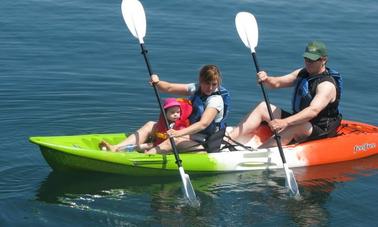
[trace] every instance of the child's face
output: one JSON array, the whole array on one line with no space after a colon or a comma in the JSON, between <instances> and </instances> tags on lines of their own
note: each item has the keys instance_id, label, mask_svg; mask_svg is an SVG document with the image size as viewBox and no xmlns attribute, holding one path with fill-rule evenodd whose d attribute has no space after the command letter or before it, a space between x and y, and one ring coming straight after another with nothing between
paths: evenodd
<instances>
[{"instance_id":1,"label":"child's face","mask_svg":"<svg viewBox=\"0 0 378 227\"><path fill-rule=\"evenodd\" d=\"M181 114L181 110L179 106L175 106L168 108L166 111L167 119L171 122L173 122L179 119Z\"/></svg>"}]
</instances>

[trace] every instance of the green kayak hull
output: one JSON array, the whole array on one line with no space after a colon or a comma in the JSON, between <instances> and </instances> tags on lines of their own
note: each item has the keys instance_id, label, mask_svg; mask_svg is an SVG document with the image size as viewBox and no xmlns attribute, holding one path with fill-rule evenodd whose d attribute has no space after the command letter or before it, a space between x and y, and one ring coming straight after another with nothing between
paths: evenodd
<instances>
[{"instance_id":1,"label":"green kayak hull","mask_svg":"<svg viewBox=\"0 0 378 227\"><path fill-rule=\"evenodd\" d=\"M31 142L39 145L43 156L47 162L54 170L63 171L92 171L119 174L141 176L154 176L177 175L178 170L175 158L173 154L163 155L158 154L154 155L145 154L136 152L111 152L99 150L98 145L102 139L116 144L126 138L126 134L87 134L89 135L69 136L45 137L30 137ZM218 172L217 164L204 152L202 153L195 153L181 154L180 157L183 161L182 163L185 170L189 170L193 174L200 174Z\"/></svg>"},{"instance_id":2,"label":"green kayak hull","mask_svg":"<svg viewBox=\"0 0 378 227\"><path fill-rule=\"evenodd\" d=\"M112 152L100 150L98 146L101 141L105 140L112 144L116 144L124 140L128 136L124 134L89 134L87 135L30 137L31 142L38 145L46 161L54 170L65 171L92 171L137 176L158 176L177 175L178 169L174 155L149 154L139 153L135 151L129 152ZM283 150L287 163L290 168L320 165L359 159L378 154L378 127L358 122L343 120L338 130L338 135L334 137L283 146ZM282 160L277 147L253 150L244 148L248 146L256 147L258 143L267 139L271 136L271 131L266 126L262 126L243 147L229 150L223 148L221 152L210 153L204 152L180 152L180 157L185 172L195 175L242 171L259 170L283 168Z\"/></svg>"}]
</instances>

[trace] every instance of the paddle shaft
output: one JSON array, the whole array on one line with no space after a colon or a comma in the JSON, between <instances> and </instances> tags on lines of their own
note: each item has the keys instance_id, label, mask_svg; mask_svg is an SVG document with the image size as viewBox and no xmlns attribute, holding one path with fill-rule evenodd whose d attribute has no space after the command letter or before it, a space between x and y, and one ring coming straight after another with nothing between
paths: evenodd
<instances>
[{"instance_id":1,"label":"paddle shaft","mask_svg":"<svg viewBox=\"0 0 378 227\"><path fill-rule=\"evenodd\" d=\"M285 156L283 152L280 136L277 132L276 130L273 130L274 137L276 141L279 151L281 158L283 163L286 164L286 160ZM266 94L264 86L262 82L261 81L259 82L264 98L268 111L270 119L272 120L274 119L270 104L267 94ZM254 63L256 70L257 73L260 72L259 65L257 61L257 57L255 52L253 52L252 55Z\"/></svg>"},{"instance_id":2,"label":"paddle shaft","mask_svg":"<svg viewBox=\"0 0 378 227\"><path fill-rule=\"evenodd\" d=\"M152 84L159 106L161 112L163 116L165 124L167 129L169 129L169 125L165 111L161 102L161 99L158 91L155 84ZM149 72L150 78L153 74L152 67L151 67L147 54L148 51L145 48L143 43L140 43L141 48L142 52L141 52L143 56ZM178 167L182 167L182 162L179 156L175 142L173 138L171 137L169 137L169 138L172 148Z\"/></svg>"}]
</instances>

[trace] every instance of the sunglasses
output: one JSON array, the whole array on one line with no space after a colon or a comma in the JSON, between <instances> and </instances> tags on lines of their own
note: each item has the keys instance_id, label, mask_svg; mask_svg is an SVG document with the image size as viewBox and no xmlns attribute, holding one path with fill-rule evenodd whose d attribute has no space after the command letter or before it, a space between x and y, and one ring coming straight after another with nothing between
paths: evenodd
<instances>
[{"instance_id":1,"label":"sunglasses","mask_svg":"<svg viewBox=\"0 0 378 227\"><path fill-rule=\"evenodd\" d=\"M305 59L304 57L305 62L309 63L313 63L321 60L323 58L316 59L318 60L313 60L305 57Z\"/></svg>"}]
</instances>

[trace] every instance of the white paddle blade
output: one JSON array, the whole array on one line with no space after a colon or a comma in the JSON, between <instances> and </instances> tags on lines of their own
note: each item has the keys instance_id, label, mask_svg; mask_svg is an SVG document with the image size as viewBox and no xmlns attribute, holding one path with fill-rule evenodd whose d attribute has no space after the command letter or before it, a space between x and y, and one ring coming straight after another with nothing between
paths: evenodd
<instances>
[{"instance_id":1,"label":"white paddle blade","mask_svg":"<svg viewBox=\"0 0 378 227\"><path fill-rule=\"evenodd\" d=\"M191 206L195 207L199 207L200 205L200 203L196 196L195 192L192 185L188 174L185 174L185 180L186 188L187 188L185 193L191 204Z\"/></svg>"},{"instance_id":2,"label":"white paddle blade","mask_svg":"<svg viewBox=\"0 0 378 227\"><path fill-rule=\"evenodd\" d=\"M288 168L286 164L285 165L286 183L287 186L289 190L291 196L296 197L294 198L299 198L300 196L299 190L298 187L293 171Z\"/></svg>"},{"instance_id":3,"label":"white paddle blade","mask_svg":"<svg viewBox=\"0 0 378 227\"><path fill-rule=\"evenodd\" d=\"M235 19L235 23L240 39L242 40L246 47L250 48L252 53L254 53L258 43L258 26L255 18L251 13L247 12L240 12L236 15Z\"/></svg>"},{"instance_id":4,"label":"white paddle blade","mask_svg":"<svg viewBox=\"0 0 378 227\"><path fill-rule=\"evenodd\" d=\"M179 171L182 179L183 187L184 194L191 206L195 207L199 207L200 205L200 204L197 198L194 190L190 180L189 175L184 172L183 167L179 167Z\"/></svg>"},{"instance_id":5,"label":"white paddle blade","mask_svg":"<svg viewBox=\"0 0 378 227\"><path fill-rule=\"evenodd\" d=\"M146 18L144 9L141 3L137 0L123 0L121 6L121 7L123 18L128 28L133 35L133 36L137 38L141 44L144 43L143 39L146 33Z\"/></svg>"}]
</instances>

